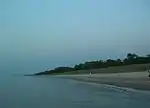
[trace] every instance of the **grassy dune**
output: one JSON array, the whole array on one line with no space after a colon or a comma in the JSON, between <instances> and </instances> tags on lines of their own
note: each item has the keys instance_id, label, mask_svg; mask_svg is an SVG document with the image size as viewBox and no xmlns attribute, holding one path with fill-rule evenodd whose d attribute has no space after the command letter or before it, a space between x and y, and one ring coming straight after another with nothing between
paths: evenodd
<instances>
[{"instance_id":1,"label":"grassy dune","mask_svg":"<svg viewBox=\"0 0 150 108\"><path fill-rule=\"evenodd\" d=\"M150 63L148 64L136 64L123 66L119 66L104 68L98 69L84 70L75 71L62 73L63 74L88 74L90 72L97 74L100 73L117 73L132 72L136 72L145 71L149 69L150 69Z\"/></svg>"}]
</instances>

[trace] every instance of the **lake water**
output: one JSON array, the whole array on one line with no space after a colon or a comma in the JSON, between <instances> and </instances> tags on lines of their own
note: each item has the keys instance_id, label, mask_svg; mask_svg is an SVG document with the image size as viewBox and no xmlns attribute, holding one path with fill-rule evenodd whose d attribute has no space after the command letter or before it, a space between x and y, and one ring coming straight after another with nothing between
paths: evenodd
<instances>
[{"instance_id":1,"label":"lake water","mask_svg":"<svg viewBox=\"0 0 150 108\"><path fill-rule=\"evenodd\" d=\"M6 75L2 76L1 74L0 79L0 108L150 108L150 93L148 92L132 91L125 91L120 89L102 86L103 85L95 85L84 83L77 81L61 78L46 76L29 77L25 76L9 75L6 78Z\"/></svg>"}]
</instances>

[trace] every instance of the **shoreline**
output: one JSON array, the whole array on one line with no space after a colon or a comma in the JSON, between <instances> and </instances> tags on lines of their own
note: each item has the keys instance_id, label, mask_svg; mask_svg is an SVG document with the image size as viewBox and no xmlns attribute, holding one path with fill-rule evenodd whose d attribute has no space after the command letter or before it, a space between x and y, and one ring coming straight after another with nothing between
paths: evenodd
<instances>
[{"instance_id":1,"label":"shoreline","mask_svg":"<svg viewBox=\"0 0 150 108\"><path fill-rule=\"evenodd\" d=\"M76 81L77 81L81 83L89 84L90 85L101 86L105 88L112 89L114 89L118 91L119 89L119 91L123 91L136 92L140 92L149 93L150 95L150 91L148 90L135 89L133 88L125 87L119 86L121 87L114 85L104 84L100 83L88 82L77 80L73 80Z\"/></svg>"},{"instance_id":2,"label":"shoreline","mask_svg":"<svg viewBox=\"0 0 150 108\"><path fill-rule=\"evenodd\" d=\"M107 74L97 74L87 75L89 74L81 75L61 75L60 77L74 80L90 83L101 84L113 86L119 87L128 88L139 90L150 91L150 78L148 77L148 73L146 72L129 72L127 73L123 73Z\"/></svg>"}]
</instances>

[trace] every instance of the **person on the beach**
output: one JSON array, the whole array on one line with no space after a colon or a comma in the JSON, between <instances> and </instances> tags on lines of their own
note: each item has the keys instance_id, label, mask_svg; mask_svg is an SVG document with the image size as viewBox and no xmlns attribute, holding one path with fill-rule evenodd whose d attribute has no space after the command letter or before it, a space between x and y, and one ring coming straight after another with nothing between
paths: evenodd
<instances>
[{"instance_id":1,"label":"person on the beach","mask_svg":"<svg viewBox=\"0 0 150 108\"><path fill-rule=\"evenodd\" d=\"M93 73L91 72L88 74L91 75Z\"/></svg>"}]
</instances>

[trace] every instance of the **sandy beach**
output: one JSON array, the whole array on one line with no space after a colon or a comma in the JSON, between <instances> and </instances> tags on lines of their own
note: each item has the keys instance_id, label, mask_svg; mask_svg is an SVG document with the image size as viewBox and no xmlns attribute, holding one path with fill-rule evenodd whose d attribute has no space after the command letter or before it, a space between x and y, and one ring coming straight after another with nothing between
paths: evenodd
<instances>
[{"instance_id":1,"label":"sandy beach","mask_svg":"<svg viewBox=\"0 0 150 108\"><path fill-rule=\"evenodd\" d=\"M120 73L100 74L96 74L88 75L90 74L74 75L64 75L60 76L63 77L76 80L81 81L93 83L105 84L118 86L120 87L124 87L136 89L145 90L150 90L150 77L148 77L148 72L144 71L142 72L136 72Z\"/></svg>"}]
</instances>

